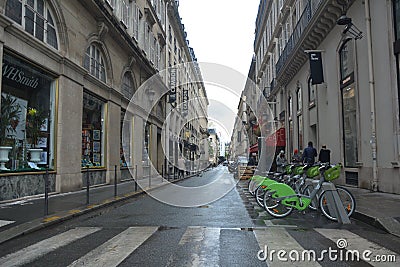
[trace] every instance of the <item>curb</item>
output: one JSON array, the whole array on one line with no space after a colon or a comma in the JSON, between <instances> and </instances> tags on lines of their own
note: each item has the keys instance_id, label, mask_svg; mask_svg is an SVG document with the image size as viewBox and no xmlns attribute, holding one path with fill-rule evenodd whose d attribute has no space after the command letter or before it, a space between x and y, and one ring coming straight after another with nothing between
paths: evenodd
<instances>
[{"instance_id":1,"label":"curb","mask_svg":"<svg viewBox=\"0 0 400 267\"><path fill-rule=\"evenodd\" d=\"M358 211L356 210L352 216L352 218L384 231L395 236L400 237L400 223L394 219L392 218L377 218Z\"/></svg>"},{"instance_id":2,"label":"curb","mask_svg":"<svg viewBox=\"0 0 400 267\"><path fill-rule=\"evenodd\" d=\"M25 223L23 223L11 228L0 232L0 245L10 240L48 227L80 216L94 211L102 209L138 196L144 194L149 191L155 190L168 184L169 183L160 184L150 188L148 187L144 188L139 191L131 193L126 193L122 196L119 196L108 199L104 199L102 203L85 205L68 211L64 211L52 214L46 217L39 218ZM175 183L184 180L188 178L194 177L197 175L192 175L180 179L176 179L168 182Z\"/></svg>"}]
</instances>

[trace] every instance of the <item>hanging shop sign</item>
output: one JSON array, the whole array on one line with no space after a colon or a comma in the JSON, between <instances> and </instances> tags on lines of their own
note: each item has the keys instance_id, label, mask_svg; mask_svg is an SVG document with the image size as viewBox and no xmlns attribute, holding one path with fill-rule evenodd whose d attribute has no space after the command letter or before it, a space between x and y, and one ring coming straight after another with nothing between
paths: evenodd
<instances>
[{"instance_id":1,"label":"hanging shop sign","mask_svg":"<svg viewBox=\"0 0 400 267\"><path fill-rule=\"evenodd\" d=\"M177 72L176 68L169 68L170 79L169 86L169 98L168 102L171 103L175 103L176 101L176 88L177 76Z\"/></svg>"},{"instance_id":2,"label":"hanging shop sign","mask_svg":"<svg viewBox=\"0 0 400 267\"><path fill-rule=\"evenodd\" d=\"M186 116L188 112L188 91L187 89L183 89L183 101L182 105L183 115Z\"/></svg>"},{"instance_id":3,"label":"hanging shop sign","mask_svg":"<svg viewBox=\"0 0 400 267\"><path fill-rule=\"evenodd\" d=\"M323 69L322 62L322 57L321 52L319 52L309 51L310 70L311 72L312 85L324 83Z\"/></svg>"}]
</instances>

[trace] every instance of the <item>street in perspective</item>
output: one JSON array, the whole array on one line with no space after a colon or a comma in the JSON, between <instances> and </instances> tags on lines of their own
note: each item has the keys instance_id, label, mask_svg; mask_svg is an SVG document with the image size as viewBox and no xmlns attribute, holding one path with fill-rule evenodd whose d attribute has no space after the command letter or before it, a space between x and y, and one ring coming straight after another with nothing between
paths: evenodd
<instances>
[{"instance_id":1,"label":"street in perspective","mask_svg":"<svg viewBox=\"0 0 400 267\"><path fill-rule=\"evenodd\" d=\"M227 0L190 1L186 0L70 0L0 0L0 58L2 62L0 84L0 267L21 266L276 266L400 266L400 16L400 0L383 1L363 0L255 0L239 3Z\"/></svg>"}]
</instances>

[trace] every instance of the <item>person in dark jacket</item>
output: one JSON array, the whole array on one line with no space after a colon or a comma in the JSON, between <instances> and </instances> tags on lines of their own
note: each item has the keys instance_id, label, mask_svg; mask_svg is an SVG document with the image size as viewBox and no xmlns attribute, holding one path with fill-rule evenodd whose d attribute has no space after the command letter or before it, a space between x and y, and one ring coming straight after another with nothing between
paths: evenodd
<instances>
[{"instance_id":1,"label":"person in dark jacket","mask_svg":"<svg viewBox=\"0 0 400 267\"><path fill-rule=\"evenodd\" d=\"M318 160L322 163L330 163L330 152L331 152L330 150L326 148L326 145L322 145L322 147L319 153L319 155Z\"/></svg>"},{"instance_id":2,"label":"person in dark jacket","mask_svg":"<svg viewBox=\"0 0 400 267\"><path fill-rule=\"evenodd\" d=\"M308 147L305 148L303 154L303 163L310 164L314 164L315 162L315 158L317 155L317 150L313 147L313 143L311 142L312 141L308 142Z\"/></svg>"}]
</instances>

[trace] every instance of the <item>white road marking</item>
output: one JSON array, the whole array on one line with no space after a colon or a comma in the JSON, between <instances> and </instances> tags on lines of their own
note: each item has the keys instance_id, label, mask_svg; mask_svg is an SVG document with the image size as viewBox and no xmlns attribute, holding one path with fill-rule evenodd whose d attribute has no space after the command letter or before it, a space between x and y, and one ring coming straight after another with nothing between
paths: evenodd
<instances>
[{"instance_id":1,"label":"white road marking","mask_svg":"<svg viewBox=\"0 0 400 267\"><path fill-rule=\"evenodd\" d=\"M189 226L186 230L180 240L179 245L185 249L190 249L190 257L187 262L188 266L194 267L198 267L219 266L220 248L220 232L221 228L214 228L198 226ZM166 266L177 266L177 264L181 264L181 262L173 262L176 261L180 261L174 258L172 254ZM239 228L234 230L240 230Z\"/></svg>"},{"instance_id":2,"label":"white road marking","mask_svg":"<svg viewBox=\"0 0 400 267\"><path fill-rule=\"evenodd\" d=\"M86 254L86 255L75 261L69 266L91 266L95 267L104 266L109 267L118 265L135 250L152 235L157 231L158 227L131 227L127 229L95 249Z\"/></svg>"},{"instance_id":3,"label":"white road marking","mask_svg":"<svg viewBox=\"0 0 400 267\"><path fill-rule=\"evenodd\" d=\"M0 259L0 266L20 266L26 264L35 260L46 254L59 248L100 230L102 228L94 227L78 227L44 240L22 249L14 253L9 254L1 258Z\"/></svg>"},{"instance_id":4,"label":"white road marking","mask_svg":"<svg viewBox=\"0 0 400 267\"><path fill-rule=\"evenodd\" d=\"M254 233L260 248L260 250L263 250L263 254L258 252L258 256L262 259L266 261L269 267L278 266L316 266L321 266L318 262L312 261L291 261L289 253L292 251L297 251L301 255L302 251L306 250L292 237L289 234L284 228L275 228L271 229L265 228L267 229L257 229L253 230ZM287 254L280 257L288 260L279 260L278 255L279 255L278 250L284 250Z\"/></svg>"},{"instance_id":5,"label":"white road marking","mask_svg":"<svg viewBox=\"0 0 400 267\"><path fill-rule=\"evenodd\" d=\"M0 227L2 227L6 225L14 223L16 221L12 221L0 220Z\"/></svg>"}]
</instances>

